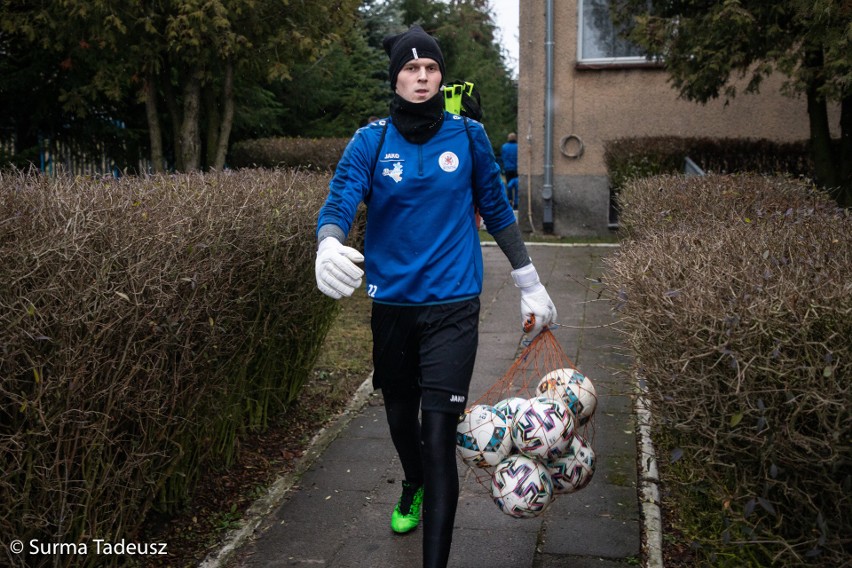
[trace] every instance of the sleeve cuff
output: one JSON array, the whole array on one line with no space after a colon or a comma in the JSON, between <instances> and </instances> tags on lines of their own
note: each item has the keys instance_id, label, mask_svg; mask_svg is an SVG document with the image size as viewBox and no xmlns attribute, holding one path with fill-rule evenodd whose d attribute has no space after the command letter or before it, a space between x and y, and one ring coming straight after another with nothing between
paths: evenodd
<instances>
[{"instance_id":1,"label":"sleeve cuff","mask_svg":"<svg viewBox=\"0 0 852 568\"><path fill-rule=\"evenodd\" d=\"M317 232L317 243L319 243L327 237L334 237L341 243L345 243L347 235L340 227L334 224L325 224L320 227Z\"/></svg>"},{"instance_id":2,"label":"sleeve cuff","mask_svg":"<svg viewBox=\"0 0 852 568\"><path fill-rule=\"evenodd\" d=\"M536 270L532 263L520 268L513 270L511 274L516 287L521 288L528 288L540 284L540 280Z\"/></svg>"}]
</instances>

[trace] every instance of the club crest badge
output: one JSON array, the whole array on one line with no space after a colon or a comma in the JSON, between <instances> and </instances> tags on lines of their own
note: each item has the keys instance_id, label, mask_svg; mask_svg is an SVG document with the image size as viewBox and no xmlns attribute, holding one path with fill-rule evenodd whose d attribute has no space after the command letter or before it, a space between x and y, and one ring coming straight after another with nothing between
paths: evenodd
<instances>
[{"instance_id":1,"label":"club crest badge","mask_svg":"<svg viewBox=\"0 0 852 568\"><path fill-rule=\"evenodd\" d=\"M447 151L440 155L439 160L439 165L442 170L446 172L454 172L459 166L459 160L456 154L450 151Z\"/></svg>"}]
</instances>

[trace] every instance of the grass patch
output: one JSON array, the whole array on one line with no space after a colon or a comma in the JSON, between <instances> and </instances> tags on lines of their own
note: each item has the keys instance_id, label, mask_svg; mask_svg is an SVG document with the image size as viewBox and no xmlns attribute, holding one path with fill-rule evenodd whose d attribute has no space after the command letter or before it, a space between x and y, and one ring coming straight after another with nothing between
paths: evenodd
<instances>
[{"instance_id":1,"label":"grass patch","mask_svg":"<svg viewBox=\"0 0 852 568\"><path fill-rule=\"evenodd\" d=\"M321 372L349 372L367 374L372 370L372 359L371 355L372 343L370 324L371 301L367 296L363 289L357 291L351 298L343 299L339 302L339 312L334 325L326 339L316 364L316 369Z\"/></svg>"}]
</instances>

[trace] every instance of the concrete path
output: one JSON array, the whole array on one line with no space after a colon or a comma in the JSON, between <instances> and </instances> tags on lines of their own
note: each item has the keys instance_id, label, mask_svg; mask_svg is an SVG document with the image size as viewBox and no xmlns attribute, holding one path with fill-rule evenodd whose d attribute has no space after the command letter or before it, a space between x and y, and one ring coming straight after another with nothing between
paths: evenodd
<instances>
[{"instance_id":1,"label":"concrete path","mask_svg":"<svg viewBox=\"0 0 852 568\"><path fill-rule=\"evenodd\" d=\"M601 260L614 249L608 247L540 245L530 244L530 254L558 310L560 327L553 331L567 355L595 384L599 401L594 420L594 448L598 464L591 484L577 493L560 496L539 518L518 520L503 514L464 464L460 463L461 489L450 567L461 568L497 566L508 568L618 568L639 565L641 544L640 509L637 493L636 444L632 383L608 301L597 299L602 286L594 282L602 270ZM324 435L301 474L283 482L265 506L257 507L242 537L206 560L204 566L250 567L323 566L335 568L419 568L421 564L421 530L400 537L391 532L388 521L401 489L401 470L389 438L380 394L363 387L350 411ZM474 401L507 371L520 347L519 294L511 281L509 264L496 246L484 246L485 272L478 357L471 392Z\"/></svg>"}]
</instances>

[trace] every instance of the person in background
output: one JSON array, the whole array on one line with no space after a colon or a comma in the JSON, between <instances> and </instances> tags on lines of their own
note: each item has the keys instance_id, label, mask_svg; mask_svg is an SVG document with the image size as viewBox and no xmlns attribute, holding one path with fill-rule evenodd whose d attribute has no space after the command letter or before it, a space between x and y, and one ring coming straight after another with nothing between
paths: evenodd
<instances>
[{"instance_id":1,"label":"person in background","mask_svg":"<svg viewBox=\"0 0 852 568\"><path fill-rule=\"evenodd\" d=\"M346 148L331 181L329 195L318 215L316 279L320 292L337 299L354 294L366 274L366 292L372 300L373 386L382 391L391 440L399 457L404 476L401 495L390 516L391 531L402 535L415 529L423 518L423 568L447 567L459 492L456 458L456 430L460 414L465 411L477 348L483 261L473 209L476 204L491 233L512 266L511 276L520 290L522 322L534 322L531 337L556 320L557 312L531 261L504 190L500 170L482 124L445 111L441 87L445 67L440 46L417 24L403 33L385 38L383 44L389 58L389 77L393 94L389 116L358 129ZM368 206L363 253L344 244L361 202Z\"/></svg>"},{"instance_id":2,"label":"person in background","mask_svg":"<svg viewBox=\"0 0 852 568\"><path fill-rule=\"evenodd\" d=\"M518 178L519 177L515 176L510 179L506 185L507 197L513 209L516 210L518 209Z\"/></svg>"},{"instance_id":3,"label":"person in background","mask_svg":"<svg viewBox=\"0 0 852 568\"><path fill-rule=\"evenodd\" d=\"M505 180L507 184L513 179L517 177L518 153L517 139L516 134L513 132L508 134L507 141L501 147L501 158Z\"/></svg>"}]
</instances>

